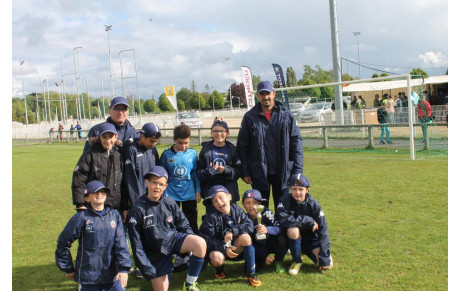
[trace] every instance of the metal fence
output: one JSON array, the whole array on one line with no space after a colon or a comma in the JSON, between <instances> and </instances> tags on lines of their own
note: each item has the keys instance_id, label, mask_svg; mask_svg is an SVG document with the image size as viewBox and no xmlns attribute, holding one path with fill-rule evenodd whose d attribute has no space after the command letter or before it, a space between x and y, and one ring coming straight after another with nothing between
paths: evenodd
<instances>
[{"instance_id":1,"label":"metal fence","mask_svg":"<svg viewBox=\"0 0 460 291\"><path fill-rule=\"evenodd\" d=\"M316 148L367 149L371 148L408 149L410 145L407 108L404 108L400 115L395 114L395 120L400 122L388 124L393 144L379 145L380 127L377 121L376 108L358 110L344 110L344 125L336 125L334 112L328 112L323 122L299 123L305 147ZM27 127L27 136L25 126L13 125L13 145L22 145L26 144L60 142L66 143L75 142L84 142L88 131L93 125L104 121L104 119L95 120L82 122L82 138L78 138L78 133L64 130L61 137L59 132L55 130L51 132L46 128L49 124L36 125ZM448 145L448 132L446 120L447 113L442 106L432 106L433 113L436 117L435 122L428 124L427 136L423 137L422 124L414 123L415 146L416 150L436 150L447 151ZM235 143L242 117L246 110L237 110L231 111L223 110L221 111L203 111L199 113L203 123L203 128L192 128L192 145L200 145L202 140L211 140L210 127L215 118L222 118L228 122L230 129L229 140ZM139 129L147 122L157 123L162 129L162 137L159 143L172 144L173 127L176 125L175 114L154 114L142 116L130 116L129 119L132 125ZM55 124L54 128L59 128Z\"/></svg>"}]
</instances>

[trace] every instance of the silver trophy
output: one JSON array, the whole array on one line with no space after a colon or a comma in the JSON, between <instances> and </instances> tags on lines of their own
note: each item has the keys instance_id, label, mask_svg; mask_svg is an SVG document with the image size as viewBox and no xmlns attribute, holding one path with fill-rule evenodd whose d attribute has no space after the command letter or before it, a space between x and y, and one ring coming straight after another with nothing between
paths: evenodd
<instances>
[{"instance_id":1,"label":"silver trophy","mask_svg":"<svg viewBox=\"0 0 460 291\"><path fill-rule=\"evenodd\" d=\"M262 218L262 214L261 214L265 208L265 206L263 205L257 205L253 207L255 208L255 210L257 213L257 221L260 226L261 224ZM256 232L255 236L256 240L261 241L266 239L266 234L261 234Z\"/></svg>"}]
</instances>

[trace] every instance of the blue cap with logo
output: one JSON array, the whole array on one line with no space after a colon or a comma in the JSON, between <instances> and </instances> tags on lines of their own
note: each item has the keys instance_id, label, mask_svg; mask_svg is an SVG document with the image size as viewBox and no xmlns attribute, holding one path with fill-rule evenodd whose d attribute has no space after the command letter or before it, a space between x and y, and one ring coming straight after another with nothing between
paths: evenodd
<instances>
[{"instance_id":1,"label":"blue cap with logo","mask_svg":"<svg viewBox=\"0 0 460 291\"><path fill-rule=\"evenodd\" d=\"M116 134L117 134L117 132L116 127L111 123L105 122L98 125L95 131L96 135L99 136L103 135L105 133L110 132Z\"/></svg>"},{"instance_id":2,"label":"blue cap with logo","mask_svg":"<svg viewBox=\"0 0 460 291\"><path fill-rule=\"evenodd\" d=\"M243 203L246 198L252 198L260 202L264 201L268 201L267 200L263 198L260 192L261 191L259 191L255 189L250 189L246 191L245 191L242 197L242 201Z\"/></svg>"},{"instance_id":3,"label":"blue cap with logo","mask_svg":"<svg viewBox=\"0 0 460 291\"><path fill-rule=\"evenodd\" d=\"M259 82L257 86L257 93L264 91L267 92L273 92L274 90L274 88L271 82L269 81L261 81L263 82Z\"/></svg>"},{"instance_id":4,"label":"blue cap with logo","mask_svg":"<svg viewBox=\"0 0 460 291\"><path fill-rule=\"evenodd\" d=\"M212 199L218 192L222 192L227 193L231 195L231 194L228 189L221 185L214 185L207 191L208 196L204 199L203 204L206 206L210 205L212 203Z\"/></svg>"},{"instance_id":5,"label":"blue cap with logo","mask_svg":"<svg viewBox=\"0 0 460 291\"><path fill-rule=\"evenodd\" d=\"M92 193L96 193L99 191L103 190L107 193L109 193L111 192L110 188L106 187L103 183L97 180L93 180L86 185L84 192L84 196L87 196Z\"/></svg>"},{"instance_id":6,"label":"blue cap with logo","mask_svg":"<svg viewBox=\"0 0 460 291\"><path fill-rule=\"evenodd\" d=\"M161 137L161 130L159 126L158 126L154 123L147 123L145 124L144 124L140 132L146 137L150 137L159 138Z\"/></svg>"},{"instance_id":7,"label":"blue cap with logo","mask_svg":"<svg viewBox=\"0 0 460 291\"><path fill-rule=\"evenodd\" d=\"M307 177L302 174L298 173L291 177L288 183L290 187L291 186L297 186L306 187L310 187L310 182Z\"/></svg>"},{"instance_id":8,"label":"blue cap with logo","mask_svg":"<svg viewBox=\"0 0 460 291\"><path fill-rule=\"evenodd\" d=\"M230 131L229 130L228 126L226 122L222 120L215 120L212 125L211 127L211 131L214 126L219 126L223 127L226 131Z\"/></svg>"},{"instance_id":9,"label":"blue cap with logo","mask_svg":"<svg viewBox=\"0 0 460 291\"><path fill-rule=\"evenodd\" d=\"M117 105L124 105L128 107L129 108L128 100L125 97L121 96L117 96L119 97L114 97L111 102L110 107L111 108L112 108Z\"/></svg>"},{"instance_id":10,"label":"blue cap with logo","mask_svg":"<svg viewBox=\"0 0 460 291\"><path fill-rule=\"evenodd\" d=\"M149 169L148 173L147 173L142 177L147 180L150 175L154 175L158 177L166 177L164 178L168 179L168 174L164 167L158 166L153 166L153 167Z\"/></svg>"}]
</instances>

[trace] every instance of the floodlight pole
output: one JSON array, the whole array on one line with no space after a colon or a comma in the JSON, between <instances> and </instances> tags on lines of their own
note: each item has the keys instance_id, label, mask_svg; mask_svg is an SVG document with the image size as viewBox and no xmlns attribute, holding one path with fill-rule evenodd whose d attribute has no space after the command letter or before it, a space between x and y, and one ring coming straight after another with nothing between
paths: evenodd
<instances>
[{"instance_id":1,"label":"floodlight pole","mask_svg":"<svg viewBox=\"0 0 460 291\"><path fill-rule=\"evenodd\" d=\"M407 76L407 89L408 101L409 127L410 148L410 158L411 160L415 160L415 146L414 139L413 114L413 110L411 86L411 76L409 73Z\"/></svg>"},{"instance_id":2,"label":"floodlight pole","mask_svg":"<svg viewBox=\"0 0 460 291\"><path fill-rule=\"evenodd\" d=\"M73 50L74 63L75 73L75 81L77 97L77 101L78 105L76 109L77 109L77 119L82 120L82 115L79 92L79 65L77 59L78 61L78 52L77 50L82 48L80 45L79 47L75 47ZM75 56L75 52L77 52L77 57Z\"/></svg>"},{"instance_id":3,"label":"floodlight pole","mask_svg":"<svg viewBox=\"0 0 460 291\"><path fill-rule=\"evenodd\" d=\"M22 76L23 93L24 99L25 110L26 128L25 134L26 136L26 143L28 143L28 137L27 133L28 125L28 121L27 104L26 100L27 102L25 91L25 86L23 72L23 65L25 61L20 61L20 64Z\"/></svg>"},{"instance_id":4,"label":"floodlight pole","mask_svg":"<svg viewBox=\"0 0 460 291\"><path fill-rule=\"evenodd\" d=\"M330 15L331 31L331 36L333 59L333 64L334 82L341 82L341 76L340 51L338 29L336 0L329 0ZM344 116L342 98L342 85L335 85L335 112L338 113L338 119L336 116L336 122L341 125L345 124L344 123Z\"/></svg>"},{"instance_id":5,"label":"floodlight pole","mask_svg":"<svg viewBox=\"0 0 460 291\"><path fill-rule=\"evenodd\" d=\"M232 110L233 109L232 102L231 84L231 82L229 68L229 62L230 58L225 58L226 61L228 66L228 70L229 86L229 94L230 106L230 110Z\"/></svg>"},{"instance_id":6,"label":"floodlight pole","mask_svg":"<svg viewBox=\"0 0 460 291\"><path fill-rule=\"evenodd\" d=\"M105 113L106 113L105 109L105 105L104 90L104 82L102 77L98 77L101 81L101 90L102 94L103 106L103 114L102 114L105 118Z\"/></svg>"},{"instance_id":7,"label":"floodlight pole","mask_svg":"<svg viewBox=\"0 0 460 291\"><path fill-rule=\"evenodd\" d=\"M91 108L89 94L88 87L88 83L86 77L85 79L86 87L88 102L88 103L89 119L91 120L92 119L91 116Z\"/></svg>"},{"instance_id":8,"label":"floodlight pole","mask_svg":"<svg viewBox=\"0 0 460 291\"><path fill-rule=\"evenodd\" d=\"M360 61L360 56L359 41L359 37L361 33L358 30L357 32L353 32L354 36L357 38L358 50L358 59L359 75L359 79L361 79Z\"/></svg>"},{"instance_id":9,"label":"floodlight pole","mask_svg":"<svg viewBox=\"0 0 460 291\"><path fill-rule=\"evenodd\" d=\"M112 29L112 25L105 25L105 31L107 31L108 41L108 45L109 63L109 70L111 86L111 90L112 98L114 97L114 85L112 73L111 56L110 39L110 30Z\"/></svg>"}]
</instances>

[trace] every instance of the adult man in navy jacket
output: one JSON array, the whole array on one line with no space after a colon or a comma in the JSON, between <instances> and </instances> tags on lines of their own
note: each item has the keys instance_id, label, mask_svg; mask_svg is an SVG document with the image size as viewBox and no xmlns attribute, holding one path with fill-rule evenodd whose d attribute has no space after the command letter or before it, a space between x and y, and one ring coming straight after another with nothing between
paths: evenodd
<instances>
[{"instance_id":1,"label":"adult man in navy jacket","mask_svg":"<svg viewBox=\"0 0 460 291\"><path fill-rule=\"evenodd\" d=\"M248 184L252 184L252 188L260 191L265 200L263 204L268 207L271 185L273 194L274 204L276 206L281 196L289 193L288 181L291 176L297 173L303 173L303 147L301 134L293 114L279 102L275 100L276 93L272 84L268 81L261 81L257 87L257 99L260 101L255 106L244 115L238 136L237 143L237 149L243 165L243 181Z\"/></svg>"},{"instance_id":2,"label":"adult man in navy jacket","mask_svg":"<svg viewBox=\"0 0 460 291\"><path fill-rule=\"evenodd\" d=\"M110 116L107 118L106 122L114 124L116 128L118 136L118 140L120 140L124 143L135 135L137 131L131 124L127 119L129 112L129 105L127 100L125 97L119 96L112 99L108 112ZM100 124L97 124L90 129L88 133L86 142L84 147L84 151L88 150L91 146L89 143L89 138L98 135L98 129L97 129Z\"/></svg>"}]
</instances>

